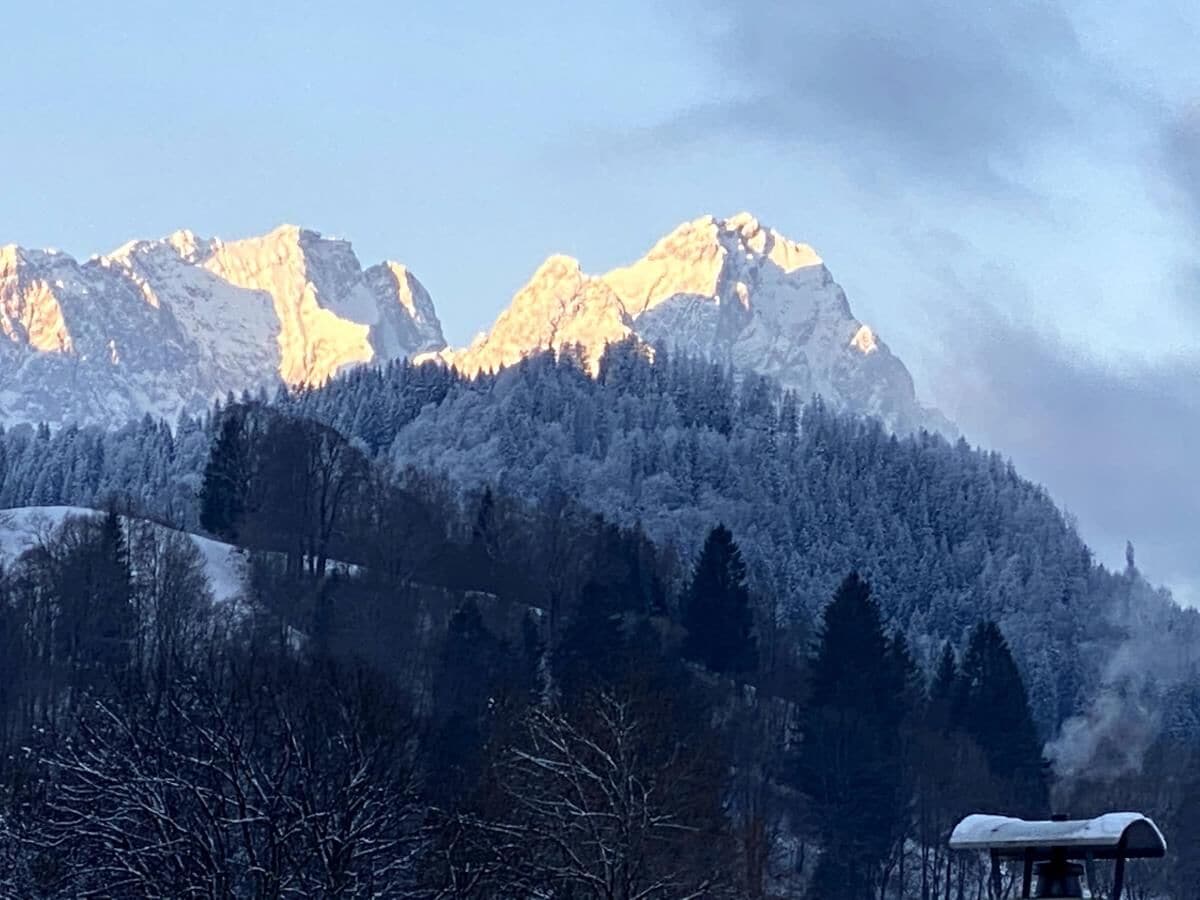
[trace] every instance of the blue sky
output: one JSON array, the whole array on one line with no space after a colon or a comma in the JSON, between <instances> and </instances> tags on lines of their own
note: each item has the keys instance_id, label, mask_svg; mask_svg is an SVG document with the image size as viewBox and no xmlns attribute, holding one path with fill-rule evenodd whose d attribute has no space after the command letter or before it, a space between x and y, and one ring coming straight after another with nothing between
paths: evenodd
<instances>
[{"instance_id":1,"label":"blue sky","mask_svg":"<svg viewBox=\"0 0 1200 900\"><path fill-rule=\"evenodd\" d=\"M365 263L388 257L408 263L430 289L453 343L486 327L545 255L566 251L595 272L633 259L680 220L744 210L821 251L855 308L911 367L923 398L942 407L974 441L1004 450L1078 517L1084 536L1114 565L1129 537L1145 572L1200 603L1200 486L1191 457L1200 452L1200 83L1192 58L1200 31L1200 10L1176 0L1130 15L1126 4L1094 2L978 4L852 0L839 4L719 0L485 3L113 3L8 4L0 69L6 122L1 147L0 242L60 247L81 257L185 226L204 235L243 236L289 221L350 238Z\"/></svg>"}]
</instances>

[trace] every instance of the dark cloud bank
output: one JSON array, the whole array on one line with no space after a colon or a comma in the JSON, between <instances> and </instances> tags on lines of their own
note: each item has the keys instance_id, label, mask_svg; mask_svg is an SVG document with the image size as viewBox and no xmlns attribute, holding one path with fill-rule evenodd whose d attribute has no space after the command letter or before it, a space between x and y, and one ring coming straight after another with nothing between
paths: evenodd
<instances>
[{"instance_id":1,"label":"dark cloud bank","mask_svg":"<svg viewBox=\"0 0 1200 900\"><path fill-rule=\"evenodd\" d=\"M865 165L907 169L926 177L982 186L1015 188L996 167L1019 162L1030 149L1030 137L1046 140L1069 129L1077 113L1065 96L1104 80L1104 72L1088 64L1068 15L1057 4L1025 3L970 4L921 0L904 4L881 0L854 0L836 5L770 1L750 7L727 0L678 0L694 20L706 23L707 62L735 83L735 97L697 105L661 127L662 136L684 138L719 125L770 139L826 144Z\"/></svg>"}]
</instances>

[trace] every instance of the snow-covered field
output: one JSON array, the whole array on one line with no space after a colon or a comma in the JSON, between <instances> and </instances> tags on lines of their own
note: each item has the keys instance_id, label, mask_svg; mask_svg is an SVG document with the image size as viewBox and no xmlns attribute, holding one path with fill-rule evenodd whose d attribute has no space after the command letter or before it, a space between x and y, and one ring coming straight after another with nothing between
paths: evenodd
<instances>
[{"instance_id":1,"label":"snow-covered field","mask_svg":"<svg viewBox=\"0 0 1200 900\"><path fill-rule=\"evenodd\" d=\"M36 543L39 536L48 534L70 516L91 516L100 515L96 511L84 508L63 506L43 506L0 510L0 559L8 564ZM204 560L204 570L214 597L217 601L227 601L236 597L241 591L244 556L237 547L195 535L189 535ZM169 530L164 526L156 526L164 531Z\"/></svg>"}]
</instances>

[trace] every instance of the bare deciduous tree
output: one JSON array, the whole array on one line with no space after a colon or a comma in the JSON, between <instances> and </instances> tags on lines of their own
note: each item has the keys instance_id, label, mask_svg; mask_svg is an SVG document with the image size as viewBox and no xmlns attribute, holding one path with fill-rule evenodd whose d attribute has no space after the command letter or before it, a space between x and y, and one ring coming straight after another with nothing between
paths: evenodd
<instances>
[{"instance_id":1,"label":"bare deciduous tree","mask_svg":"<svg viewBox=\"0 0 1200 900\"><path fill-rule=\"evenodd\" d=\"M59 891L71 897L284 898L408 897L421 838L421 815L413 790L411 762L394 742L376 739L359 703L337 695L324 699L318 719L284 702L233 703L196 685L175 690L157 715L141 715L138 710L100 701L79 723L74 738L56 743L45 756L45 793L18 839L33 853L44 853L56 861Z\"/></svg>"},{"instance_id":2,"label":"bare deciduous tree","mask_svg":"<svg viewBox=\"0 0 1200 900\"><path fill-rule=\"evenodd\" d=\"M451 840L461 845L464 864L448 866L447 881L457 886L448 896L527 897L567 896L603 900L668 900L725 896L730 884L731 865L711 761L703 748L692 746L672 734L637 700L608 693L592 696L576 709L534 708L522 719L515 739L504 750L494 769L496 815L460 818Z\"/></svg>"},{"instance_id":3,"label":"bare deciduous tree","mask_svg":"<svg viewBox=\"0 0 1200 900\"><path fill-rule=\"evenodd\" d=\"M358 495L368 484L369 466L363 454L338 432L312 420L273 419L255 445L255 480L249 500L245 536L254 545L286 552L290 570L298 574L303 568L319 576L324 575L333 543L344 537L349 515Z\"/></svg>"}]
</instances>

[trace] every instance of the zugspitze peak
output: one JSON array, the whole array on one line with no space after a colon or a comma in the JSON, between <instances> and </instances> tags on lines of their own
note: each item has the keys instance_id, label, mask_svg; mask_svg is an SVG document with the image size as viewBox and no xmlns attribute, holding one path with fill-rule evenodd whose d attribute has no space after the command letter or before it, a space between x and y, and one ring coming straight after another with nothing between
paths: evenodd
<instances>
[{"instance_id":1,"label":"zugspitze peak","mask_svg":"<svg viewBox=\"0 0 1200 900\"><path fill-rule=\"evenodd\" d=\"M347 367L408 357L441 359L468 373L496 370L540 350L580 345L594 368L606 344L631 337L768 375L805 397L818 393L835 406L879 417L896 430L945 426L940 416L918 404L909 372L868 326L855 319L843 292L812 248L789 240L745 213L724 219L708 216L683 224L656 243L640 261L599 276L587 275L575 259L554 255L541 265L488 332L464 350L448 349L429 293L404 265L389 261L363 269L349 242L284 225L263 236L225 242L180 231L158 241L136 241L82 263L61 252L0 247L0 422L115 422L149 413L170 418L184 410L196 412L227 392L320 384Z\"/></svg>"},{"instance_id":2,"label":"zugspitze peak","mask_svg":"<svg viewBox=\"0 0 1200 900\"><path fill-rule=\"evenodd\" d=\"M706 216L681 225L654 245L640 261L600 276L586 275L575 259L554 255L541 266L487 333L465 349L440 354L466 373L495 370L537 350L581 344L594 368L606 343L632 336L767 375L806 398L818 393L834 405L879 417L896 430L949 427L943 417L917 403L911 374L869 327L854 318L845 295L813 248L792 241L743 212L727 219Z\"/></svg>"}]
</instances>

